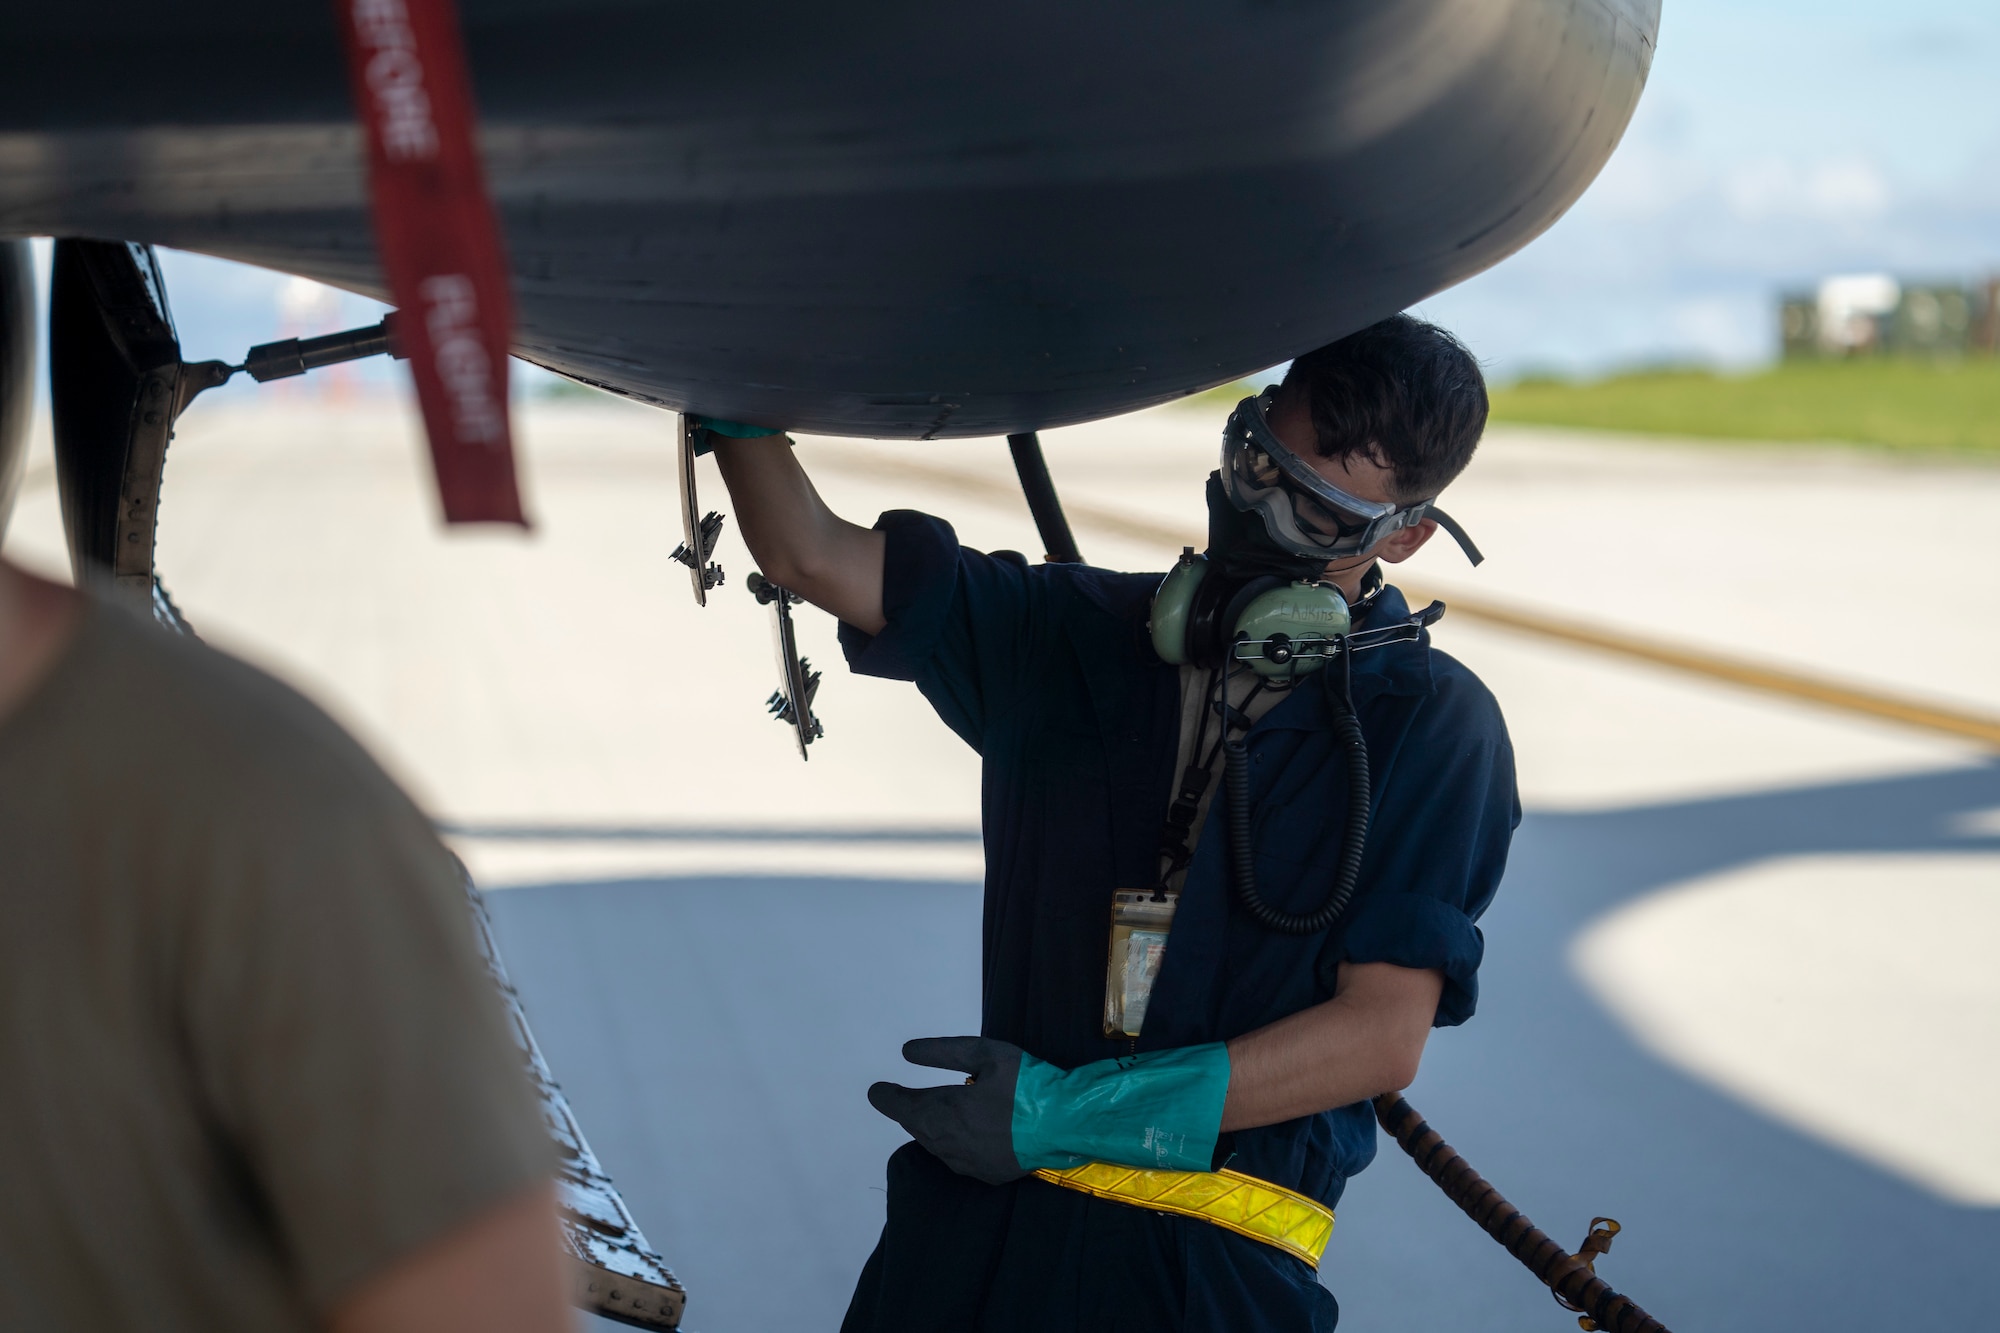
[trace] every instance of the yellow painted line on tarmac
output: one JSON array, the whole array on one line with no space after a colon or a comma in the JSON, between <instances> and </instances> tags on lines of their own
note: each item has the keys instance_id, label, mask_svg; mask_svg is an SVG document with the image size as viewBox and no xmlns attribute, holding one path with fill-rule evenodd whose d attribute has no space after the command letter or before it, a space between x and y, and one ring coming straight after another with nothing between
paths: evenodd
<instances>
[{"instance_id":1,"label":"yellow painted line on tarmac","mask_svg":"<svg viewBox=\"0 0 2000 1333\"><path fill-rule=\"evenodd\" d=\"M2000 749L2000 717L1909 698L1814 673L1759 662L1558 617L1541 611L1451 592L1440 597L1454 615L1549 640L1580 646L1705 678ZM814 459L842 471L919 480L957 494L1026 511L1018 487L971 472L927 462L843 453ZM1201 545L1206 537L1160 521L1066 499L1062 505L1073 526L1174 549L1190 544ZM1436 593L1399 582L1415 604L1431 599Z\"/></svg>"},{"instance_id":2,"label":"yellow painted line on tarmac","mask_svg":"<svg viewBox=\"0 0 2000 1333\"><path fill-rule=\"evenodd\" d=\"M1455 594L1442 597L1453 614L1540 637L1582 646L1749 688L1976 742L2000 750L2000 716L1961 710L1907 698L1825 676L1734 657L1703 648L1686 648L1652 638L1551 616L1543 612ZM1430 595L1406 589L1417 602Z\"/></svg>"}]
</instances>

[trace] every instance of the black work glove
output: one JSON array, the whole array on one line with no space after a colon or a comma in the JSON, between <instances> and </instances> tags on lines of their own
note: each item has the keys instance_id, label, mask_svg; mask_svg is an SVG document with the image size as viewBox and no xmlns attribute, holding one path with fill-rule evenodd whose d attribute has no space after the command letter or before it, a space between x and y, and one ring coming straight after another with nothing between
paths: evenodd
<instances>
[{"instance_id":1,"label":"black work glove","mask_svg":"<svg viewBox=\"0 0 2000 1333\"><path fill-rule=\"evenodd\" d=\"M956 1172L997 1186L1029 1174L1015 1156L1012 1133L1015 1096L1023 1052L1011 1043L988 1038L965 1036L909 1040L903 1047L904 1059L914 1064L963 1072L973 1077L965 1084L916 1089L879 1081L867 1090L873 1108L902 1125L915 1140Z\"/></svg>"}]
</instances>

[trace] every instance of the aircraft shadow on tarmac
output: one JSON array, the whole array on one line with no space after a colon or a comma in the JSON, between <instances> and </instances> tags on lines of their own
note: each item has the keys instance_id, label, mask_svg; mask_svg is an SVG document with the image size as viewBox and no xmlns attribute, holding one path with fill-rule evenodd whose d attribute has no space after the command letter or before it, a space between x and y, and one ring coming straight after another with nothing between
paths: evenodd
<instances>
[{"instance_id":1,"label":"aircraft shadow on tarmac","mask_svg":"<svg viewBox=\"0 0 2000 1333\"><path fill-rule=\"evenodd\" d=\"M2000 765L1587 814L1529 814L1499 900L1487 917L1481 1012L1469 1028L1437 1033L1412 1100L1466 1156L1559 1240L1579 1240L1592 1214L1613 1214L1627 1227L1603 1272L1675 1329L1881 1329L1916 1319L1942 1327L1980 1327L1992 1308L2000 1210L1957 1207L1766 1117L1642 1051L1578 984L1566 956L1577 933L1609 910L1675 883L1768 858L1807 854L1996 850L2000 837L1963 834L1954 818L2000 806ZM500 943L551 1064L642 1225L690 1289L688 1326L714 1332L834 1329L881 1221L883 1161L904 1136L862 1099L869 1081L906 1075L896 1049L909 1036L977 1030L979 894L976 884L736 875L551 884L489 895ZM1380 1159L1350 1185L1323 1275L1342 1301L1344 1328L1551 1331L1574 1326L1538 1286L1385 1143ZM1909 1115L1923 1116L1922 1088L1910 1089Z\"/></svg>"}]
</instances>

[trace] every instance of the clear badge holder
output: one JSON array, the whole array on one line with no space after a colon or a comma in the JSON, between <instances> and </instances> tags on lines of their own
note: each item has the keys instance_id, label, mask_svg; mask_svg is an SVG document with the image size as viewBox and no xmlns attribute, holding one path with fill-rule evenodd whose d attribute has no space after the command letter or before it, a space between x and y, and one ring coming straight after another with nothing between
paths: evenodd
<instances>
[{"instance_id":1,"label":"clear badge holder","mask_svg":"<svg viewBox=\"0 0 2000 1333\"><path fill-rule=\"evenodd\" d=\"M1179 896L1177 891L1162 889L1121 889L1114 892L1104 1007L1104 1030L1107 1037L1139 1037L1150 998L1164 955Z\"/></svg>"}]
</instances>

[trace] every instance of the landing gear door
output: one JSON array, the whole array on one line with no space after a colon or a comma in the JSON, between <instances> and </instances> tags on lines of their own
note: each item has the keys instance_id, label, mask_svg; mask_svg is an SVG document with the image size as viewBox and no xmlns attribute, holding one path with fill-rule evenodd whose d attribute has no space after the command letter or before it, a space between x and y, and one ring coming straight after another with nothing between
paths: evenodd
<instances>
[{"instance_id":1,"label":"landing gear door","mask_svg":"<svg viewBox=\"0 0 2000 1333\"><path fill-rule=\"evenodd\" d=\"M158 261L150 245L121 242L58 240L54 246L50 306L50 378L58 485L73 570L79 581L107 587L115 599L151 613L173 629L187 629L156 579L154 560L159 498L168 444L177 418L195 395L229 377L229 368L217 363L183 363Z\"/></svg>"},{"instance_id":2,"label":"landing gear door","mask_svg":"<svg viewBox=\"0 0 2000 1333\"><path fill-rule=\"evenodd\" d=\"M22 481L35 396L35 279L27 240L0 241L0 541L4 541L7 525Z\"/></svg>"}]
</instances>

